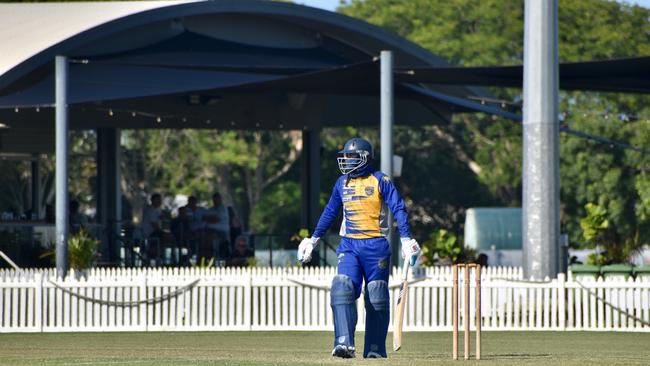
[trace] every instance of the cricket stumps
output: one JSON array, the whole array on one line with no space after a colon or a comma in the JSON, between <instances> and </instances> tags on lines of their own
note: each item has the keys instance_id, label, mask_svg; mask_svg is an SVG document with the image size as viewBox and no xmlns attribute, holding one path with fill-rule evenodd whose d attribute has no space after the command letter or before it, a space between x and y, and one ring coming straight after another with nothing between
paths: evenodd
<instances>
[{"instance_id":1,"label":"cricket stumps","mask_svg":"<svg viewBox=\"0 0 650 366\"><path fill-rule=\"evenodd\" d=\"M454 264L452 267L453 278L452 299L453 348L452 353L453 360L458 360L458 351L459 303L459 269L463 269L463 273L464 277L462 282L464 290L463 296L464 302L463 309L464 359L468 360L470 356L470 289L471 285L470 278L470 273L472 268L474 269L475 285L475 324L476 346L475 358L480 361L481 355L481 266L478 264L471 263L469 264Z\"/></svg>"}]
</instances>

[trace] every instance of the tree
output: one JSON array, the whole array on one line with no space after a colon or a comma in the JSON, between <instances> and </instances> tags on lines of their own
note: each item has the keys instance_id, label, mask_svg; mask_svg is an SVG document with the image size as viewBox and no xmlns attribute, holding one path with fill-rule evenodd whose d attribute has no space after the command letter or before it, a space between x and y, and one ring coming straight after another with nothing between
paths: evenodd
<instances>
[{"instance_id":1,"label":"tree","mask_svg":"<svg viewBox=\"0 0 650 366\"><path fill-rule=\"evenodd\" d=\"M339 7L342 13L360 18L398 33L448 60L452 65L481 66L521 64L523 57L523 2L514 0L458 1L428 0L397 1L391 0L352 0ZM582 243L579 221L584 215L584 205L590 201L607 206L607 214L622 237L630 237L639 229L642 238L648 238L650 191L648 154L605 145L570 135L561 135L561 193L563 230L568 231L572 242ZM564 0L559 2L559 61L581 61L650 54L650 11L646 8L601 0L572 1ZM451 124L438 127L453 138L454 143L469 159L459 159L476 163L480 169L468 169L465 173L478 175L478 179L496 201L505 206L521 205L521 125L480 114L455 116ZM588 92L561 92L560 99L564 125L607 138L624 141L639 147L650 146L649 96ZM506 107L519 107L522 98L520 89L502 89L490 88L491 92L506 103ZM411 149L405 141L405 145L395 149ZM410 196L415 201L420 198Z\"/></svg>"},{"instance_id":2,"label":"tree","mask_svg":"<svg viewBox=\"0 0 650 366\"><path fill-rule=\"evenodd\" d=\"M302 148L301 131L230 131L208 130L140 130L138 131L125 131L127 143L125 147L124 185L130 199L135 202L134 207L137 213L141 211L142 203L137 207L137 202L146 202L146 196L154 191L175 194L195 195L207 200L212 193L219 191L222 195L226 204L240 206L246 218L257 210L264 193L286 191L287 181L276 187L298 159ZM282 226L271 222L277 222L278 218L274 208L269 208L269 212L257 213L254 229L265 229ZM267 226L256 226L263 221ZM294 189L300 188L296 185L288 185ZM295 192L287 192L294 197Z\"/></svg>"}]
</instances>

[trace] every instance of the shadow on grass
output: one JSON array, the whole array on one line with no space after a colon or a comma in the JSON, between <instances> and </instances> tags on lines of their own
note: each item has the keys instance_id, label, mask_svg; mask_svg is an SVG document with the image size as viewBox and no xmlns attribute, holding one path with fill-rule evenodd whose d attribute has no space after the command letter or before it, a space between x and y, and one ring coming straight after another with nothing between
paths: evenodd
<instances>
[{"instance_id":1,"label":"shadow on grass","mask_svg":"<svg viewBox=\"0 0 650 366\"><path fill-rule=\"evenodd\" d=\"M485 354L481 355L481 360L489 360L510 359L527 360L546 359L550 359L554 357L554 354L542 353L537 354L535 353L505 353L501 354ZM474 357L470 357L471 360ZM459 356L462 357L462 355Z\"/></svg>"}]
</instances>

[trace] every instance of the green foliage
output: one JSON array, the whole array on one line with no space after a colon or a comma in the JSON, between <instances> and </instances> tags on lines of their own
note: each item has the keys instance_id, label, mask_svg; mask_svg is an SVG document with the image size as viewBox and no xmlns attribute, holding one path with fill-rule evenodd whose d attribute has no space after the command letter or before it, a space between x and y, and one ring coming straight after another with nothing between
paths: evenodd
<instances>
[{"instance_id":1,"label":"green foliage","mask_svg":"<svg viewBox=\"0 0 650 366\"><path fill-rule=\"evenodd\" d=\"M259 264L257 259L255 256L251 256L246 259L247 265L249 267L257 267Z\"/></svg>"},{"instance_id":2,"label":"green foliage","mask_svg":"<svg viewBox=\"0 0 650 366\"><path fill-rule=\"evenodd\" d=\"M123 130L122 170L124 193L130 200L136 213L140 213L148 195L155 191L165 194L194 194L205 200L215 191L221 191L226 203L234 205L253 232L296 232L300 227L300 199L299 170L294 166L301 152L300 131L258 131L164 130ZM462 229L465 208L475 206L517 206L521 204L522 128L520 124L483 114L456 114L450 124L433 124L415 128L397 127L394 133L395 153L404 156L403 176L395 179L407 204L415 236L424 236L438 227L457 233ZM522 64L523 54L523 2L519 0L408 0L352 0L341 3L340 12L378 25L410 40L438 55L452 65L481 66ZM570 242L578 246L586 242L580 220L586 215L585 205L591 202L606 210L607 236L620 247L647 244L650 237L650 155L609 146L570 135L561 135L561 176L562 230L570 233ZM650 13L648 9L605 0L559 1L559 56L561 61L580 61L650 54ZM650 95L562 91L559 99L563 126L642 147L650 146ZM97 139L93 131L73 131L71 135L71 195L91 206L90 183L96 169L93 158ZM377 128L324 128L321 135L323 146L321 206L325 204L338 173L335 157L342 144L353 135L369 138L380 151ZM26 162L0 162L0 207L22 211L28 208L29 167ZM489 92L506 102L505 108L520 113L521 89L493 89ZM53 157L42 160L43 202L53 200ZM467 94L481 94L474 89L467 89Z\"/></svg>"},{"instance_id":3,"label":"green foliage","mask_svg":"<svg viewBox=\"0 0 650 366\"><path fill-rule=\"evenodd\" d=\"M620 236L620 230L610 223L607 209L601 206L589 202L585 207L586 212L586 216L580 220L580 225L583 231L583 237L592 247L594 246L604 251L590 255L588 259L588 264L600 264L598 265L617 263L623 263L628 262L631 256L642 248L644 243L640 239L640 233L637 229L637 231L628 236Z\"/></svg>"},{"instance_id":4,"label":"green foliage","mask_svg":"<svg viewBox=\"0 0 650 366\"><path fill-rule=\"evenodd\" d=\"M96 261L99 256L98 249L100 241L91 237L89 233L83 228L79 232L69 237L68 242L68 264L69 268L77 270L83 270L91 267L95 265ZM49 257L54 259L56 255L56 248L52 248L43 253L40 257L42 258Z\"/></svg>"},{"instance_id":5,"label":"green foliage","mask_svg":"<svg viewBox=\"0 0 650 366\"><path fill-rule=\"evenodd\" d=\"M300 211L301 193L299 183L292 181L285 181L270 187L260 199L250 217L250 224L258 233L288 233L297 231L300 226Z\"/></svg>"},{"instance_id":6,"label":"green foliage","mask_svg":"<svg viewBox=\"0 0 650 366\"><path fill-rule=\"evenodd\" d=\"M179 194L193 195L205 200L218 190L221 194L226 204L235 206L245 223L249 223L252 231L262 232L281 227L280 221L289 216L298 214L300 206L299 185L295 176L291 176L292 168L299 157L302 146L300 142L301 131L235 131L201 130L137 130L124 132L124 159L126 169L122 170L126 183L126 193L133 202L136 214L141 212L147 195L155 191L170 195ZM282 202L284 210L278 211L271 201L271 197Z\"/></svg>"},{"instance_id":7,"label":"green foliage","mask_svg":"<svg viewBox=\"0 0 650 366\"><path fill-rule=\"evenodd\" d=\"M606 217L607 211L602 207L589 202L585 207L587 214L584 218L580 220L580 225L583 231L583 235L586 240L592 242L599 242L604 235L605 231L609 226L609 222Z\"/></svg>"},{"instance_id":8,"label":"green foliage","mask_svg":"<svg viewBox=\"0 0 650 366\"><path fill-rule=\"evenodd\" d=\"M429 236L427 240L422 243L422 256L425 258L422 264L426 266L439 262L443 264L448 264L473 261L476 256L475 250L463 247L461 239L452 232L444 229L440 229L432 232Z\"/></svg>"},{"instance_id":9,"label":"green foliage","mask_svg":"<svg viewBox=\"0 0 650 366\"><path fill-rule=\"evenodd\" d=\"M588 255L587 260L587 264L590 265L596 265L601 266L609 264L610 262L607 257L607 256L602 253L592 253Z\"/></svg>"},{"instance_id":10,"label":"green foliage","mask_svg":"<svg viewBox=\"0 0 650 366\"><path fill-rule=\"evenodd\" d=\"M415 222L421 224L423 233L435 225L455 230L464 215L457 207L479 206L485 202L505 206L517 206L521 204L522 129L520 124L480 114L455 115L451 124L439 127L452 140L430 135L424 138L441 149L422 152L417 169L409 165L410 159L405 161L405 183L411 178L429 191L421 192L407 184L407 199L416 205ZM447 60L453 65L482 66L521 64L523 60L523 1L513 0L415 0L405 1L383 0L352 0L340 7L342 13L360 18L388 29L420 45ZM562 230L570 234L570 242L579 245L583 242L580 218L584 216L584 204L594 202L606 208L608 220L618 236L632 241L638 231L647 244L650 235L650 155L606 145L563 133L560 144L561 174ZM570 1L560 0L558 9L559 27L559 59L564 62L570 62L650 55L650 10L613 1L597 0ZM563 113L563 126L642 147L650 146L650 96L645 95L568 91L561 91L560 108ZM468 196L468 204L449 196L445 190L430 189L429 184L435 185L449 175L453 176L451 187L456 189L455 182L473 182L458 190L470 195L478 191L480 199ZM506 108L519 113L522 97L520 89L491 89L493 95L504 100ZM396 152L422 148L420 140L397 139ZM455 162L445 167L442 174L433 166L421 162L423 157ZM427 201L422 207L429 215L420 214L418 202ZM474 162L480 169L467 169ZM447 223L437 217L449 217ZM474 182L481 183L477 190Z\"/></svg>"},{"instance_id":11,"label":"green foliage","mask_svg":"<svg viewBox=\"0 0 650 366\"><path fill-rule=\"evenodd\" d=\"M309 230L306 228L300 228L298 231L298 232L291 236L290 240L294 242L298 242L298 243L304 238L306 238L310 236Z\"/></svg>"},{"instance_id":12,"label":"green foliage","mask_svg":"<svg viewBox=\"0 0 650 366\"><path fill-rule=\"evenodd\" d=\"M210 268L214 267L215 259L215 257L205 258L207 257L200 257L198 261L197 262L192 264L192 267L199 268Z\"/></svg>"},{"instance_id":13,"label":"green foliage","mask_svg":"<svg viewBox=\"0 0 650 366\"><path fill-rule=\"evenodd\" d=\"M78 233L72 236L68 241L68 260L70 268L81 270L92 267L95 263L97 258L99 257L98 248L100 241L91 237L87 231L82 228Z\"/></svg>"}]
</instances>

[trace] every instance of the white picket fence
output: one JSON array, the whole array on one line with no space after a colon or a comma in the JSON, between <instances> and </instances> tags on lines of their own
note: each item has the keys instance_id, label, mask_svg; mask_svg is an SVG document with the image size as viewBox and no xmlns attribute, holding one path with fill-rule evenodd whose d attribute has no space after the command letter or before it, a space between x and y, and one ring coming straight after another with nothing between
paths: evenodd
<instances>
[{"instance_id":1,"label":"white picket fence","mask_svg":"<svg viewBox=\"0 0 650 366\"><path fill-rule=\"evenodd\" d=\"M214 331L239 330L333 330L328 289L336 268L306 268L118 269L93 269L77 280L73 274L63 281L57 280L51 270L0 271L0 332L125 331ZM482 330L581 330L650 331L650 279L574 280L561 275L557 279L540 283L523 282L521 268L490 268L482 270ZM405 331L451 331L451 271L449 267L417 269L411 279L405 326ZM398 273L394 272L390 280L392 308L398 291ZM363 296L358 300L359 318L358 330L364 329ZM474 328L474 308L470 307L470 325ZM474 305L474 287L469 302ZM461 307L463 291L459 291ZM460 309L461 327L464 320Z\"/></svg>"}]
</instances>

